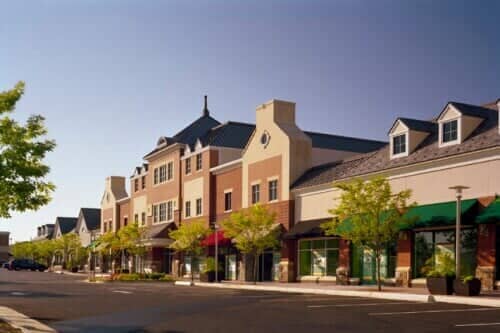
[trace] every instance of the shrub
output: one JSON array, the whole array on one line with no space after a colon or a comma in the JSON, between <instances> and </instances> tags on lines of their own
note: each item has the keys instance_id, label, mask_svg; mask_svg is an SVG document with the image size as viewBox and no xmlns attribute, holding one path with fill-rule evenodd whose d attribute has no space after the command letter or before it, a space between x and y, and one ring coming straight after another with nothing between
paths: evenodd
<instances>
[{"instance_id":1,"label":"shrub","mask_svg":"<svg viewBox=\"0 0 500 333\"><path fill-rule=\"evenodd\" d=\"M433 256L426 261L425 265L422 269L422 273L423 273L428 277L455 277L455 263L454 259L450 253L444 252L438 252Z\"/></svg>"},{"instance_id":2,"label":"shrub","mask_svg":"<svg viewBox=\"0 0 500 333\"><path fill-rule=\"evenodd\" d=\"M131 273L133 274L121 274L117 275L116 280L119 281L137 281L141 280L141 278L139 274Z\"/></svg>"},{"instance_id":3,"label":"shrub","mask_svg":"<svg viewBox=\"0 0 500 333\"><path fill-rule=\"evenodd\" d=\"M146 274L146 279L155 280L159 280L165 276L165 274L163 273L149 273L151 274Z\"/></svg>"},{"instance_id":4,"label":"shrub","mask_svg":"<svg viewBox=\"0 0 500 333\"><path fill-rule=\"evenodd\" d=\"M173 276L165 274L162 278L158 279L161 281L168 282L175 282L175 278Z\"/></svg>"}]
</instances>

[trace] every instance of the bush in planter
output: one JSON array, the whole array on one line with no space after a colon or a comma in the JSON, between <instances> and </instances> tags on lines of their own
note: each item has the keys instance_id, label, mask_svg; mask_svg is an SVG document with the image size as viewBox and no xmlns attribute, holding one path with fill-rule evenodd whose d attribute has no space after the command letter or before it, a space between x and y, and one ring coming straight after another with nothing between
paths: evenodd
<instances>
[{"instance_id":1,"label":"bush in planter","mask_svg":"<svg viewBox=\"0 0 500 333\"><path fill-rule=\"evenodd\" d=\"M480 294L481 288L481 280L472 276L467 276L460 280L459 279L455 279L453 283L453 285L456 295L463 296L477 296Z\"/></svg>"},{"instance_id":2,"label":"bush in planter","mask_svg":"<svg viewBox=\"0 0 500 333\"><path fill-rule=\"evenodd\" d=\"M452 257L450 253L440 252L426 261L426 264L422 270L427 278L426 282L429 292L434 295L451 295L453 292L453 281L455 277L454 259Z\"/></svg>"},{"instance_id":3,"label":"bush in planter","mask_svg":"<svg viewBox=\"0 0 500 333\"><path fill-rule=\"evenodd\" d=\"M215 259L212 257L208 257L207 259L206 257L204 268L201 272L200 276L200 280L203 282L214 282L215 280ZM221 272L221 268L219 265L218 270L218 281L222 280L223 274L222 270Z\"/></svg>"}]
</instances>

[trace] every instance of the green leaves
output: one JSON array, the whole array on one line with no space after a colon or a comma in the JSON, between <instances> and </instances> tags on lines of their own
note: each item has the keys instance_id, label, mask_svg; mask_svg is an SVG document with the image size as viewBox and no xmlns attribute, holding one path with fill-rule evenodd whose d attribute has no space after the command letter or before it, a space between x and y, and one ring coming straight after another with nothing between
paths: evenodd
<instances>
[{"instance_id":1,"label":"green leaves","mask_svg":"<svg viewBox=\"0 0 500 333\"><path fill-rule=\"evenodd\" d=\"M39 115L31 115L23 126L9 116L15 109L16 104L24 93L24 82L19 82L12 90L0 92L0 218L9 218L12 211L18 211L35 210L47 204L51 198L51 193L56 189L53 184L45 180L51 168L43 163L46 153L52 151L55 147L55 141L43 138L47 133L44 123L44 118Z\"/></svg>"},{"instance_id":2,"label":"green leaves","mask_svg":"<svg viewBox=\"0 0 500 333\"><path fill-rule=\"evenodd\" d=\"M170 247L175 250L180 252L184 252L188 254L195 255L200 255L202 251L201 241L211 232L206 226L204 220L197 220L199 221L186 222L181 225L177 230L171 231L169 235L174 241Z\"/></svg>"},{"instance_id":3,"label":"green leaves","mask_svg":"<svg viewBox=\"0 0 500 333\"><path fill-rule=\"evenodd\" d=\"M261 254L265 249L272 248L278 245L278 241L276 233L277 229L276 220L276 214L270 212L266 207L259 205L254 205L246 210L231 214L230 218L222 223L222 227L226 236L232 238L237 248L242 252L248 254Z\"/></svg>"}]
</instances>

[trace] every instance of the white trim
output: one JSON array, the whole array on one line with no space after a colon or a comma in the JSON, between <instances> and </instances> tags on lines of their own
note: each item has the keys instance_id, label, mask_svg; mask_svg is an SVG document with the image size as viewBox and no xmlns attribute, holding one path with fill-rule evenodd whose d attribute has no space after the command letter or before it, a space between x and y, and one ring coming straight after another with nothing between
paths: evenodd
<instances>
[{"instance_id":1,"label":"white trim","mask_svg":"<svg viewBox=\"0 0 500 333\"><path fill-rule=\"evenodd\" d=\"M175 163L174 159L169 159L156 164L156 165L153 169L153 180L152 178L153 187L157 187L171 182L175 180ZM160 168L162 167L165 166L165 174L166 180L162 182L160 179ZM171 162L172 164L172 178L168 179L168 166ZM155 184L154 174L154 170L155 170L158 169L158 183Z\"/></svg>"},{"instance_id":2,"label":"white trim","mask_svg":"<svg viewBox=\"0 0 500 333\"><path fill-rule=\"evenodd\" d=\"M214 173L215 174L220 173L218 172L228 171L232 169L237 167L238 165L242 163L242 158L240 158L214 167L210 168L210 172Z\"/></svg>"},{"instance_id":3,"label":"white trim","mask_svg":"<svg viewBox=\"0 0 500 333\"><path fill-rule=\"evenodd\" d=\"M186 159L194 156L198 154L198 153L202 153L209 150L213 150L213 147L211 146L206 146L200 149L196 149L196 146L195 148L192 152L191 149L188 153L184 152L184 154L181 158L181 160L185 160Z\"/></svg>"},{"instance_id":4,"label":"white trim","mask_svg":"<svg viewBox=\"0 0 500 333\"><path fill-rule=\"evenodd\" d=\"M256 185L260 185L262 182L260 179L258 180L252 181L250 184L250 186Z\"/></svg>"},{"instance_id":5,"label":"white trim","mask_svg":"<svg viewBox=\"0 0 500 333\"><path fill-rule=\"evenodd\" d=\"M231 192L232 193L233 192L233 188L229 188L224 190L224 194L227 193Z\"/></svg>"},{"instance_id":6,"label":"white trim","mask_svg":"<svg viewBox=\"0 0 500 333\"><path fill-rule=\"evenodd\" d=\"M160 150L153 153L149 155L145 155L144 158L144 159L148 161L152 158L157 156L158 155L162 154L160 153L165 153L169 152L175 148L180 147L178 148L182 148L183 145L184 147L184 144L181 145L180 143L175 143L170 146L166 146L166 147L160 149ZM157 149L158 147L154 148Z\"/></svg>"},{"instance_id":7,"label":"white trim","mask_svg":"<svg viewBox=\"0 0 500 333\"><path fill-rule=\"evenodd\" d=\"M390 144L389 142L390 148L390 159L394 159L402 157L407 157L409 154L409 131L407 130L406 132L402 132L397 134L391 134L390 137ZM393 154L394 144L394 139L397 137L401 136L404 135L405 137L405 151L397 154Z\"/></svg>"},{"instance_id":8,"label":"white trim","mask_svg":"<svg viewBox=\"0 0 500 333\"><path fill-rule=\"evenodd\" d=\"M460 116L455 118L449 119L445 121L441 120L438 123L439 130L438 131L438 144L439 148L441 148L458 144L462 143L462 116ZM453 122L457 120L457 139L452 141L444 142L443 141L443 125L447 123Z\"/></svg>"}]
</instances>

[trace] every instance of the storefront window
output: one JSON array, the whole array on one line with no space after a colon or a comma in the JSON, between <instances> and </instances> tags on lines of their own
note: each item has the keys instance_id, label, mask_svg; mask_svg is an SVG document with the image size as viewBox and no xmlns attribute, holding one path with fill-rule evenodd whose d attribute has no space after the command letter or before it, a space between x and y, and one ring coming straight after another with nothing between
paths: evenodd
<instances>
[{"instance_id":1,"label":"storefront window","mask_svg":"<svg viewBox=\"0 0 500 333\"><path fill-rule=\"evenodd\" d=\"M304 276L312 275L315 276L335 276L338 263L339 252L338 247L339 242L338 239L318 239L314 240L299 240L299 275Z\"/></svg>"},{"instance_id":2,"label":"storefront window","mask_svg":"<svg viewBox=\"0 0 500 333\"><path fill-rule=\"evenodd\" d=\"M455 230L441 230L439 231L433 231L415 232L415 238L414 261L414 277L424 277L422 270L428 260L432 258L435 253L450 253L453 258L455 255ZM475 228L461 229L461 272L463 276L475 274L476 260L477 233Z\"/></svg>"}]
</instances>

